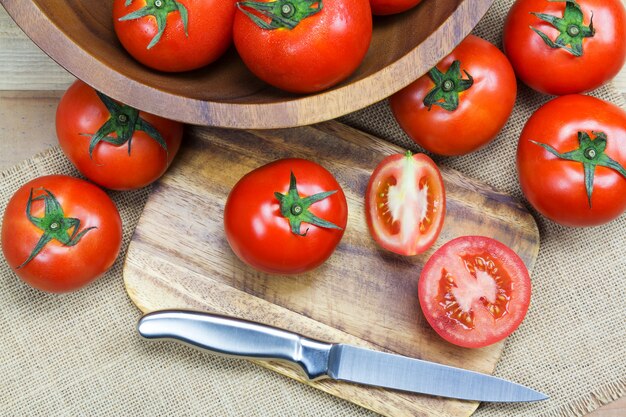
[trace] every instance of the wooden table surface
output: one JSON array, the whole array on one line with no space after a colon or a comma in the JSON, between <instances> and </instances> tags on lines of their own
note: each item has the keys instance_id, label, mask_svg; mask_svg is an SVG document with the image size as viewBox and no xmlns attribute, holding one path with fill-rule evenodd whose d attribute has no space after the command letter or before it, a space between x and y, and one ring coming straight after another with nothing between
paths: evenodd
<instances>
[{"instance_id":1,"label":"wooden table surface","mask_svg":"<svg viewBox=\"0 0 626 417\"><path fill-rule=\"evenodd\" d=\"M21 161L49 148L57 143L54 127L54 116L59 97L75 78L49 58L31 42L0 6L0 171L10 167ZM617 417L626 416L626 396L588 415L590 417ZM626 66L613 82L626 98Z\"/></svg>"}]
</instances>

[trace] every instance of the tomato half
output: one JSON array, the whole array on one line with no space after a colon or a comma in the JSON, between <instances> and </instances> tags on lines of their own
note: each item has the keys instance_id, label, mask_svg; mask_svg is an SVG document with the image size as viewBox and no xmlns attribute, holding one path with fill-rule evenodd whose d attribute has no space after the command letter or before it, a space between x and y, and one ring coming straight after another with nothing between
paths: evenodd
<instances>
[{"instance_id":1,"label":"tomato half","mask_svg":"<svg viewBox=\"0 0 626 417\"><path fill-rule=\"evenodd\" d=\"M372 14L377 15L388 15L400 13L410 9L421 3L422 0L370 0L371 10L372 8Z\"/></svg>"},{"instance_id":2,"label":"tomato half","mask_svg":"<svg viewBox=\"0 0 626 417\"><path fill-rule=\"evenodd\" d=\"M527 313L531 295L531 281L526 267L517 254L505 245L491 238L478 236L458 237L445 244L434 253L423 267L418 286L418 292L421 308L428 322L439 335L450 343L465 347L476 348L490 345L503 339L517 329Z\"/></svg>"},{"instance_id":3,"label":"tomato half","mask_svg":"<svg viewBox=\"0 0 626 417\"><path fill-rule=\"evenodd\" d=\"M519 0L511 7L505 23L503 37L504 50L520 80L532 88L540 92L553 95L561 95L585 92L599 87L614 77L622 67L626 59L626 10L621 0L581 0L575 1Z\"/></svg>"},{"instance_id":4,"label":"tomato half","mask_svg":"<svg viewBox=\"0 0 626 417\"><path fill-rule=\"evenodd\" d=\"M347 222L348 207L344 193L332 174L320 165L308 160L292 158L279 160L255 169L240 179L231 191L225 204L224 223L226 237L234 253L243 261L258 270L273 274L294 274L306 272L319 266L329 258L342 238Z\"/></svg>"},{"instance_id":5,"label":"tomato half","mask_svg":"<svg viewBox=\"0 0 626 417\"><path fill-rule=\"evenodd\" d=\"M126 190L140 188L149 184L157 179L166 171L179 149L183 133L183 124L140 111L119 103L100 93L78 79L71 85L62 98L58 106L56 116L56 131L61 147L68 158L84 176L104 187L117 190Z\"/></svg>"},{"instance_id":6,"label":"tomato half","mask_svg":"<svg viewBox=\"0 0 626 417\"><path fill-rule=\"evenodd\" d=\"M5 210L2 225L2 250L9 265L22 280L33 287L47 292L67 292L81 288L99 277L112 266L120 250L122 239L122 224L117 208L104 191L89 182L68 176L52 175L37 178L22 186L11 198Z\"/></svg>"},{"instance_id":7,"label":"tomato half","mask_svg":"<svg viewBox=\"0 0 626 417\"><path fill-rule=\"evenodd\" d=\"M414 255L424 252L435 242L443 226L446 205L444 183L438 168L427 155L408 152L404 155L397 154L386 157L376 168L370 178L365 196L366 218L371 235L378 244L388 250L403 255Z\"/></svg>"},{"instance_id":8,"label":"tomato half","mask_svg":"<svg viewBox=\"0 0 626 417\"><path fill-rule=\"evenodd\" d=\"M581 95L570 95L557 98L544 105L531 116L522 131L517 150L517 166L520 184L524 194L533 207L546 217L558 223L569 226L592 226L606 223L620 216L626 209L626 112L617 106L593 97Z\"/></svg>"},{"instance_id":9,"label":"tomato half","mask_svg":"<svg viewBox=\"0 0 626 417\"><path fill-rule=\"evenodd\" d=\"M166 72L177 72L193 70L207 65L215 61L225 52L232 42L232 27L235 11L235 1L230 0L113 0L113 18L114 28L118 38L124 47L136 60L149 67Z\"/></svg>"},{"instance_id":10,"label":"tomato half","mask_svg":"<svg viewBox=\"0 0 626 417\"><path fill-rule=\"evenodd\" d=\"M297 93L310 93L326 89L340 82L352 74L360 64L368 49L372 34L372 18L369 0L320 0L316 2L308 0L283 0L273 1L264 0L257 2L246 2L238 3L239 9L236 14L234 24L234 43L240 56L251 72L267 83L284 90Z\"/></svg>"},{"instance_id":11,"label":"tomato half","mask_svg":"<svg viewBox=\"0 0 626 417\"><path fill-rule=\"evenodd\" d=\"M390 100L391 109L400 126L411 139L426 150L442 155L463 155L478 149L493 140L506 123L513 109L517 91L515 75L511 66L504 54L492 44L473 35L469 35L455 49L427 74L392 96Z\"/></svg>"}]
</instances>

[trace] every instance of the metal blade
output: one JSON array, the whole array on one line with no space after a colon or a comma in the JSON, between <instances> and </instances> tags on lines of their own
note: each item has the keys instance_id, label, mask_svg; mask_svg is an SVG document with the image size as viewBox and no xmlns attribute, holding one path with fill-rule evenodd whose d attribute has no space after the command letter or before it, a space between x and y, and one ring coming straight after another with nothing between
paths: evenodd
<instances>
[{"instance_id":1,"label":"metal blade","mask_svg":"<svg viewBox=\"0 0 626 417\"><path fill-rule=\"evenodd\" d=\"M333 379L418 393L469 400L496 402L524 402L544 400L548 398L546 395L521 385L488 375L434 363L347 345L333 345L330 355L328 375Z\"/></svg>"}]
</instances>

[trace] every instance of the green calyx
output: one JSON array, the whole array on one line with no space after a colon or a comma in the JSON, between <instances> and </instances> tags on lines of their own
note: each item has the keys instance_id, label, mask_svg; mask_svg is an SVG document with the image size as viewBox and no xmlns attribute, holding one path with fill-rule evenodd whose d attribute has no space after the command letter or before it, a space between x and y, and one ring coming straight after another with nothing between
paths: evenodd
<instances>
[{"instance_id":1,"label":"green calyx","mask_svg":"<svg viewBox=\"0 0 626 417\"><path fill-rule=\"evenodd\" d=\"M436 86L426 95L423 102L430 112L433 105L439 106L448 111L453 111L457 109L459 104L459 94L463 91L467 90L474 84L473 77L466 71L464 71L468 78L463 80L460 61L455 60L446 73L441 72L436 66L427 73Z\"/></svg>"},{"instance_id":2,"label":"green calyx","mask_svg":"<svg viewBox=\"0 0 626 417\"><path fill-rule=\"evenodd\" d=\"M303 233L300 231L302 222L308 223L319 227L342 230L342 228L330 222L320 218L309 211L311 205L328 197L337 192L337 190L323 192L303 198L300 197L297 188L296 179L292 171L290 178L290 185L287 194L283 194L276 192L274 193L280 204L280 209L282 216L286 218L289 222L292 233L299 236L306 236L308 229Z\"/></svg>"},{"instance_id":3,"label":"green calyx","mask_svg":"<svg viewBox=\"0 0 626 417\"><path fill-rule=\"evenodd\" d=\"M128 143L128 153L130 156L132 138L136 130L145 132L154 140L167 152L167 144L157 129L139 116L139 110L129 106L117 103L109 97L99 92L95 92L106 107L110 114L110 118L103 124L95 134L81 134L91 138L89 149L90 158L93 159L93 152L96 146L102 141L118 146ZM117 135L114 137L109 135L113 133Z\"/></svg>"},{"instance_id":4,"label":"green calyx","mask_svg":"<svg viewBox=\"0 0 626 417\"><path fill-rule=\"evenodd\" d=\"M604 153L607 145L607 135L602 132L592 132L596 139L591 139L590 135L585 132L578 132L579 148L569 152L561 153L552 147L546 144L533 141L531 142L542 147L554 155L561 159L579 162L583 164L585 180L585 186L590 209L592 206L592 196L595 170L597 166L607 167L614 170L626 179L626 169L616 161Z\"/></svg>"},{"instance_id":5,"label":"green calyx","mask_svg":"<svg viewBox=\"0 0 626 417\"><path fill-rule=\"evenodd\" d=\"M123 21L137 19L147 16L152 16L156 19L158 32L148 44L147 49L150 49L159 42L165 30L167 23L167 18L170 13L178 11L180 14L183 24L186 36L188 36L188 12L185 6L174 0L146 0L146 5L142 8L128 14L118 19L119 21ZM125 5L126 7L130 6L133 0L126 0Z\"/></svg>"},{"instance_id":6,"label":"green calyx","mask_svg":"<svg viewBox=\"0 0 626 417\"><path fill-rule=\"evenodd\" d=\"M565 10L561 18L549 14L530 12L532 14L556 28L560 33L556 40L552 41L546 34L531 26L530 28L541 37L544 42L551 48L561 48L578 57L583 56L583 39L587 37L593 37L595 34L595 29L593 25L593 14L591 17L589 26L583 25L583 13L578 3L574 0L565 0ZM549 0L555 2L563 2L563 0Z\"/></svg>"},{"instance_id":7,"label":"green calyx","mask_svg":"<svg viewBox=\"0 0 626 417\"><path fill-rule=\"evenodd\" d=\"M236 2L237 7L258 26L263 29L271 30L283 28L288 29L293 29L304 19L321 11L323 7L322 0L278 0L267 2L250 1ZM269 22L261 18L256 14L246 9L250 9L264 17L269 19Z\"/></svg>"},{"instance_id":8,"label":"green calyx","mask_svg":"<svg viewBox=\"0 0 626 417\"><path fill-rule=\"evenodd\" d=\"M19 269L23 267L40 253L47 243L54 239L68 247L75 246L85 234L96 227L91 227L80 231L80 219L65 217L63 210L58 201L52 193L46 189L41 188L44 194L33 198L33 189L31 189L28 201L26 207L26 214L31 223L44 232L33 250L29 256L17 269ZM45 205L43 217L39 218L32 216L31 212L32 202L43 200Z\"/></svg>"}]
</instances>

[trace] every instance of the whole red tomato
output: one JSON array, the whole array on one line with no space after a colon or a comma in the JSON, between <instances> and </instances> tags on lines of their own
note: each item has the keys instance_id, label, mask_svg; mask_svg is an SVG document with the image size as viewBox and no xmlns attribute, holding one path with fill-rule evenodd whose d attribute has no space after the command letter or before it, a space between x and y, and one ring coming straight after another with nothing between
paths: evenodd
<instances>
[{"instance_id":1,"label":"whole red tomato","mask_svg":"<svg viewBox=\"0 0 626 417\"><path fill-rule=\"evenodd\" d=\"M527 312L531 296L531 283L528 271L520 257L512 250L505 245L491 238L479 236L465 236L451 240L438 249L429 259L422 270L418 286L418 293L420 305L425 317L434 330L443 338L449 342L463 347L476 348L487 346L502 340L519 327Z\"/></svg>"},{"instance_id":2,"label":"whole red tomato","mask_svg":"<svg viewBox=\"0 0 626 417\"><path fill-rule=\"evenodd\" d=\"M234 42L239 54L250 71L269 84L287 91L299 93L310 93L326 89L340 82L352 74L360 64L368 49L372 34L372 19L369 0L283 0L273 1L263 0L258 2L248 1L239 3L234 24Z\"/></svg>"},{"instance_id":3,"label":"whole red tomato","mask_svg":"<svg viewBox=\"0 0 626 417\"><path fill-rule=\"evenodd\" d=\"M517 90L516 80L512 67L504 55L492 44L473 35L469 35L455 49L427 74L392 96L390 100L391 109L401 128L419 145L428 151L447 156L467 154L485 145L495 138L507 121L514 106Z\"/></svg>"},{"instance_id":4,"label":"whole red tomato","mask_svg":"<svg viewBox=\"0 0 626 417\"><path fill-rule=\"evenodd\" d=\"M56 130L60 145L68 158L84 176L104 187L117 190L136 189L147 185L156 180L166 171L179 149L183 132L183 124L146 113L116 102L103 94L96 91L78 79L65 93L58 106L56 116Z\"/></svg>"},{"instance_id":5,"label":"whole red tomato","mask_svg":"<svg viewBox=\"0 0 626 417\"><path fill-rule=\"evenodd\" d=\"M2 225L2 250L9 265L22 280L33 287L47 292L67 292L81 288L96 279L112 266L120 250L122 239L122 223L116 207L106 193L96 186L83 180L67 176L54 175L36 178L24 185L12 196L5 210Z\"/></svg>"},{"instance_id":6,"label":"whole red tomato","mask_svg":"<svg viewBox=\"0 0 626 417\"><path fill-rule=\"evenodd\" d=\"M403 12L412 8L419 4L423 0L370 0L371 10L372 8L372 14L377 15L387 15L399 13Z\"/></svg>"},{"instance_id":7,"label":"whole red tomato","mask_svg":"<svg viewBox=\"0 0 626 417\"><path fill-rule=\"evenodd\" d=\"M260 271L276 274L296 274L311 270L322 264L333 252L341 239L347 222L347 203L344 193L332 174L316 163L301 159L282 159L255 169L240 179L230 192L225 206L224 225L227 239L235 254L243 261Z\"/></svg>"},{"instance_id":8,"label":"whole red tomato","mask_svg":"<svg viewBox=\"0 0 626 417\"><path fill-rule=\"evenodd\" d=\"M368 227L373 238L383 248L402 255L411 256L424 252L436 241L442 229L445 217L446 203L444 183L439 170L433 161L427 155L408 152L404 155L398 154L387 156L376 168L370 178L365 196L366 216Z\"/></svg>"},{"instance_id":9,"label":"whole red tomato","mask_svg":"<svg viewBox=\"0 0 626 417\"><path fill-rule=\"evenodd\" d=\"M569 226L591 226L606 223L621 215L626 209L626 121L626 112L617 106L592 97L581 95L569 95L552 100L535 112L524 127L519 141L517 153L517 167L522 191L532 206L545 216L558 223Z\"/></svg>"},{"instance_id":10,"label":"whole red tomato","mask_svg":"<svg viewBox=\"0 0 626 417\"><path fill-rule=\"evenodd\" d=\"M193 70L215 62L227 49L232 41L232 27L235 11L235 0L113 0L113 16L114 28L118 38L126 50L137 60L147 66L164 72L177 72Z\"/></svg>"},{"instance_id":11,"label":"whole red tomato","mask_svg":"<svg viewBox=\"0 0 626 417\"><path fill-rule=\"evenodd\" d=\"M504 50L520 80L532 88L540 92L553 95L561 95L579 93L595 89L613 78L624 64L626 57L626 10L621 0L584 0L572 1L518 0L511 8L505 23L503 35Z\"/></svg>"}]
</instances>

